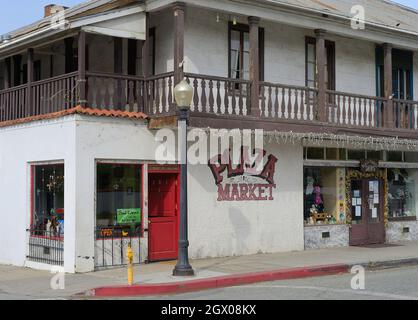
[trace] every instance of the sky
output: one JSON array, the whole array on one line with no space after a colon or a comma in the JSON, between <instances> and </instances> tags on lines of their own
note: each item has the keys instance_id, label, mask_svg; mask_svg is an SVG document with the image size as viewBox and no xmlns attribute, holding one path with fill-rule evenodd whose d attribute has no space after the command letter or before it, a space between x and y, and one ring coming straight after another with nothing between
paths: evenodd
<instances>
[{"instance_id":1,"label":"sky","mask_svg":"<svg viewBox=\"0 0 418 320\"><path fill-rule=\"evenodd\" d=\"M83 2L82 0L56 0L54 3L54 0L0 0L1 5L0 18L0 34L4 34L36 21L43 17L43 7L48 4L55 3L66 6L71 6ZM418 9L418 0L396 0L398 3Z\"/></svg>"}]
</instances>

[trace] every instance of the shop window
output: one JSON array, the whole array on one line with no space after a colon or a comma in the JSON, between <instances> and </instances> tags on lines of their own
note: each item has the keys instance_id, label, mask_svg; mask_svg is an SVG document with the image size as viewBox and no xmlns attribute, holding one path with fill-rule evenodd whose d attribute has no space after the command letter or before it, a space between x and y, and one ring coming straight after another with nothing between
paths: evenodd
<instances>
[{"instance_id":1,"label":"shop window","mask_svg":"<svg viewBox=\"0 0 418 320\"><path fill-rule=\"evenodd\" d=\"M347 154L348 158L348 160L362 160L366 159L366 154L364 150L348 150Z\"/></svg>"},{"instance_id":2,"label":"shop window","mask_svg":"<svg viewBox=\"0 0 418 320\"><path fill-rule=\"evenodd\" d=\"M367 159L371 160L382 161L383 159L383 151L367 151Z\"/></svg>"},{"instance_id":3,"label":"shop window","mask_svg":"<svg viewBox=\"0 0 418 320\"><path fill-rule=\"evenodd\" d=\"M52 165L39 165L32 167L33 190L32 191L32 205L33 209L31 221L31 234L33 235L49 237L64 237L64 164L54 164Z\"/></svg>"},{"instance_id":4,"label":"shop window","mask_svg":"<svg viewBox=\"0 0 418 320\"><path fill-rule=\"evenodd\" d=\"M418 180L418 170L398 169L388 169L388 176L389 192L388 196L389 208L389 218L401 218L416 217L416 195L417 189L416 184Z\"/></svg>"},{"instance_id":5,"label":"shop window","mask_svg":"<svg viewBox=\"0 0 418 320\"><path fill-rule=\"evenodd\" d=\"M328 224L345 223L345 168L305 168L304 173L304 219L306 224Z\"/></svg>"},{"instance_id":6,"label":"shop window","mask_svg":"<svg viewBox=\"0 0 418 320\"><path fill-rule=\"evenodd\" d=\"M307 159L316 160L324 160L325 158L325 149L323 148L307 148Z\"/></svg>"},{"instance_id":7,"label":"shop window","mask_svg":"<svg viewBox=\"0 0 418 320\"><path fill-rule=\"evenodd\" d=\"M418 163L418 152L405 152L404 154L404 158L405 162L410 163Z\"/></svg>"},{"instance_id":8,"label":"shop window","mask_svg":"<svg viewBox=\"0 0 418 320\"><path fill-rule=\"evenodd\" d=\"M97 185L96 224L98 231L97 237L115 237L123 235L128 236L138 235L141 231L142 211L142 205L141 165L131 164L109 164L99 163L97 166Z\"/></svg>"},{"instance_id":9,"label":"shop window","mask_svg":"<svg viewBox=\"0 0 418 320\"><path fill-rule=\"evenodd\" d=\"M403 156L402 152L392 151L388 151L387 154L387 161L392 162L403 162Z\"/></svg>"},{"instance_id":10,"label":"shop window","mask_svg":"<svg viewBox=\"0 0 418 320\"><path fill-rule=\"evenodd\" d=\"M327 148L326 151L326 159L329 160L336 160L341 161L346 160L346 151L345 149L331 148Z\"/></svg>"}]
</instances>

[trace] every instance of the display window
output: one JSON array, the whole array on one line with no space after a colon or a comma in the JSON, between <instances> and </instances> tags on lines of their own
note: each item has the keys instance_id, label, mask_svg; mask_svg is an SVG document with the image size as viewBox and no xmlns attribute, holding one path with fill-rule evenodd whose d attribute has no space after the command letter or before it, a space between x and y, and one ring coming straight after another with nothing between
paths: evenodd
<instances>
[{"instance_id":1,"label":"display window","mask_svg":"<svg viewBox=\"0 0 418 320\"><path fill-rule=\"evenodd\" d=\"M416 217L416 202L417 198L416 191L417 193L418 170L406 169L389 169L387 174L389 187L388 193L389 215L390 218L407 218Z\"/></svg>"},{"instance_id":2,"label":"display window","mask_svg":"<svg viewBox=\"0 0 418 320\"><path fill-rule=\"evenodd\" d=\"M49 165L36 165L32 166L32 203L31 228L31 235L58 238L64 238L64 164L51 164Z\"/></svg>"},{"instance_id":3,"label":"display window","mask_svg":"<svg viewBox=\"0 0 418 320\"><path fill-rule=\"evenodd\" d=\"M108 238L133 236L140 235L142 223L142 171L140 165L132 164L117 164L97 163L96 214L97 238Z\"/></svg>"},{"instance_id":4,"label":"display window","mask_svg":"<svg viewBox=\"0 0 418 320\"><path fill-rule=\"evenodd\" d=\"M304 169L304 217L305 223L310 225L321 224L332 224L345 223L346 216L345 215L345 168L330 168L326 167L322 168L313 168L309 167Z\"/></svg>"}]
</instances>

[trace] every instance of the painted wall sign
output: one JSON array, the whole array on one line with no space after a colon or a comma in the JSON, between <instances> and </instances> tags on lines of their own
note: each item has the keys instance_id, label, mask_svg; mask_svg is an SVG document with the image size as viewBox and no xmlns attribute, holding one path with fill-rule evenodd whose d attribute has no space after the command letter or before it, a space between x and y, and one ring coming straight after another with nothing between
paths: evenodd
<instances>
[{"instance_id":1,"label":"painted wall sign","mask_svg":"<svg viewBox=\"0 0 418 320\"><path fill-rule=\"evenodd\" d=\"M239 164L234 166L229 149L223 155L219 155L209 161L209 167L214 177L218 190L218 201L274 201L273 190L277 188L274 179L275 172L278 159L272 155L268 156L265 164L261 170L256 170L256 164L264 161L266 154L266 150L254 150L253 161L248 161L244 155L244 148L242 150ZM225 172L227 175L227 183L224 179ZM260 181L265 180L267 183L260 183Z\"/></svg>"}]
</instances>

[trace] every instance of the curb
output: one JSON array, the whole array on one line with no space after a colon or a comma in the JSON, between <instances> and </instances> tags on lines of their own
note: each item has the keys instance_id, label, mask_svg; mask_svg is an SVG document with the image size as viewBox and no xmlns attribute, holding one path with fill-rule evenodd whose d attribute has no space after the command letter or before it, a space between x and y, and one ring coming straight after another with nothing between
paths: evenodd
<instances>
[{"instance_id":1,"label":"curb","mask_svg":"<svg viewBox=\"0 0 418 320\"><path fill-rule=\"evenodd\" d=\"M281 269L281 270L231 275L198 280L171 283L151 284L144 284L129 286L116 286L96 288L81 294L85 296L102 297L126 297L141 296L164 295L174 294L212 289L243 285L269 281L293 279L331 275L346 273L349 271L349 265L343 264L334 265L307 267L287 269Z\"/></svg>"}]
</instances>

